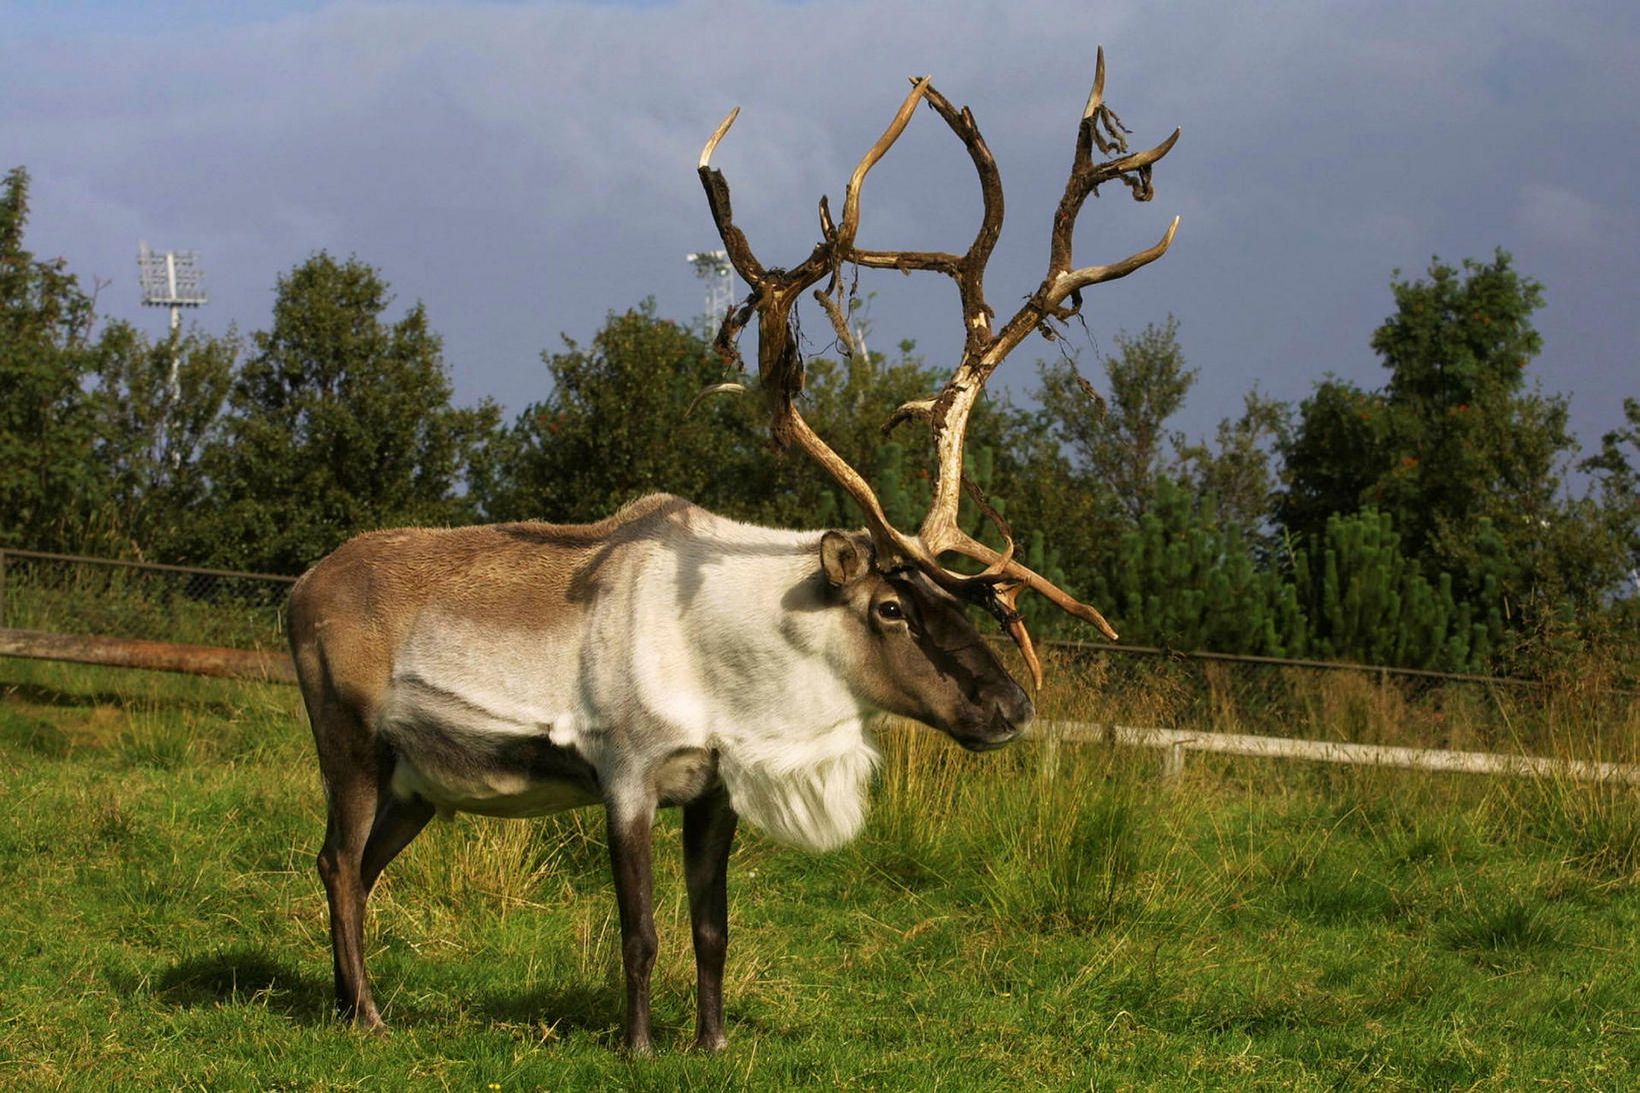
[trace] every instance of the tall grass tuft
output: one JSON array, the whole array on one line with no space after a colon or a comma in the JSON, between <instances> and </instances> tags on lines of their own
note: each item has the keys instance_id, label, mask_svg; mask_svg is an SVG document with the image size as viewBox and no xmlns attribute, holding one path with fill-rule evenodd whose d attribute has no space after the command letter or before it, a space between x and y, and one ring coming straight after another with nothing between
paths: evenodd
<instances>
[{"instance_id":1,"label":"tall grass tuft","mask_svg":"<svg viewBox=\"0 0 1640 1093\"><path fill-rule=\"evenodd\" d=\"M874 824L872 855L908 886L944 884L971 886L978 901L1002 921L1088 930L1110 926L1138 905L1130 883L1143 867L1147 853L1144 792L1132 763L1104 748L1067 748L1050 739L1023 744L1001 753L972 757L931 732L909 728L884 734L883 788Z\"/></svg>"},{"instance_id":2,"label":"tall grass tuft","mask_svg":"<svg viewBox=\"0 0 1640 1093\"><path fill-rule=\"evenodd\" d=\"M1537 841L1555 848L1568 864L1604 880L1631 880L1640 878L1640 794L1633 785L1616 782L1582 782L1563 777L1544 777L1500 784L1493 798L1491 819L1500 839Z\"/></svg>"},{"instance_id":3,"label":"tall grass tuft","mask_svg":"<svg viewBox=\"0 0 1640 1093\"><path fill-rule=\"evenodd\" d=\"M1447 924L1441 932L1441 940L1449 947L1489 962L1501 955L1548 947L1559 943L1559 934L1547 919L1543 905L1534 905L1518 898L1508 898L1498 903L1474 907Z\"/></svg>"},{"instance_id":4,"label":"tall grass tuft","mask_svg":"<svg viewBox=\"0 0 1640 1093\"><path fill-rule=\"evenodd\" d=\"M991 799L991 808L980 811L970 836L977 852L986 853L984 893L988 905L1001 920L1030 922L1040 927L1059 925L1085 930L1109 927L1137 906L1130 884L1142 868L1146 849L1137 787L1128 779L1112 776L1110 764L1091 756L1043 764L1041 748L1034 755L1036 770L1008 782Z\"/></svg>"},{"instance_id":5,"label":"tall grass tuft","mask_svg":"<svg viewBox=\"0 0 1640 1093\"><path fill-rule=\"evenodd\" d=\"M878 736L882 755L878 790L865 838L875 866L911 890L944 885L963 865L949 834L953 826L962 826L976 772L973 759L937 734L908 721L886 720Z\"/></svg>"}]
</instances>

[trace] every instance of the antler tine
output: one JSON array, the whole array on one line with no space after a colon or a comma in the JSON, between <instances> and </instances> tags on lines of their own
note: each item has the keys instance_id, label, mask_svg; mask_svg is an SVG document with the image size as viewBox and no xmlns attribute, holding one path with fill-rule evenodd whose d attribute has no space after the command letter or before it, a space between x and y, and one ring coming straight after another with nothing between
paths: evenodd
<instances>
[{"instance_id":1,"label":"antler tine","mask_svg":"<svg viewBox=\"0 0 1640 1093\"><path fill-rule=\"evenodd\" d=\"M907 126L918 104L929 89L931 76L924 76L917 80L884 133L859 161L851 177L846 190L842 220L837 233L838 244L843 250L852 247L859 220L859 201L862 184L866 175L892 146Z\"/></svg>"},{"instance_id":2,"label":"antler tine","mask_svg":"<svg viewBox=\"0 0 1640 1093\"><path fill-rule=\"evenodd\" d=\"M1064 610L1091 623L1113 641L1116 632L1096 609L1080 602L1017 560L1013 553L1013 537L993 511L986 513L1003 530L1006 546L1000 553L975 539L958 527L957 514L964 485L963 454L969 417L990 376L1010 352L1047 317L1062 315L1061 301L1082 287L1125 275L1165 253L1176 231L1176 220L1159 244L1117 263L1073 270L1069 256L1075 218L1088 194L1103 180L1136 176L1144 185L1134 187L1135 197L1149 197L1148 168L1171 149L1179 133L1149 151L1128 154L1119 121L1104 103L1105 71L1102 47L1097 53L1094 83L1079 126L1075 160L1054 226L1049 276L1018 314L993 335L983 291L984 268L1000 232L1003 209L1001 186L995 163L969 110L957 110L930 86L926 99L968 149L980 178L984 210L981 226L967 253L960 257L938 252L852 251L849 259L871 268L928 269L953 277L962 298L966 339L963 357L946 386L934 397L909 401L897 409L884 426L885 432L910 417L928 420L935 440L936 458L932 503L916 538L934 567L929 573L947 587L967 586L997 612L1036 674L1040 671L1024 626L1011 605L1021 588L1031 587ZM938 560L946 552L966 556L986 566L982 573L968 577L945 568ZM1117 158L1096 164L1092 160L1093 147L1121 152ZM1096 129L1102 123L1112 132L1108 143ZM1000 584L1014 588L1005 607Z\"/></svg>"},{"instance_id":3,"label":"antler tine","mask_svg":"<svg viewBox=\"0 0 1640 1093\"><path fill-rule=\"evenodd\" d=\"M853 333L849 330L846 316L841 306L828 291L816 289L812 294L814 299L820 304L830 320L839 346L849 359L855 358L858 347Z\"/></svg>"},{"instance_id":4,"label":"antler tine","mask_svg":"<svg viewBox=\"0 0 1640 1093\"><path fill-rule=\"evenodd\" d=\"M700 390L693 398L682 415L685 420L691 417L698 405L712 395L724 393L745 393L748 389L745 384L737 382L722 382L709 385Z\"/></svg>"},{"instance_id":5,"label":"antler tine","mask_svg":"<svg viewBox=\"0 0 1640 1093\"><path fill-rule=\"evenodd\" d=\"M1013 560L1016 544L1012 530L1007 521L991 503L979 485L964 474L962 485L970 497L997 529L1004 539L1004 547L999 558L975 579L986 581L1002 576Z\"/></svg>"},{"instance_id":6,"label":"antler tine","mask_svg":"<svg viewBox=\"0 0 1640 1093\"><path fill-rule=\"evenodd\" d=\"M710 166L710 159L717 146L737 117L740 109L737 105L722 121L705 144L698 165L698 173L706 192L709 208L729 259L746 282L754 288L754 294L761 294L767 278L764 269L751 252L750 245L743 232L733 223L731 202L727 183L720 171Z\"/></svg>"},{"instance_id":7,"label":"antler tine","mask_svg":"<svg viewBox=\"0 0 1640 1093\"><path fill-rule=\"evenodd\" d=\"M715 130L704 146L698 165L699 170L709 167L710 159L718 144L737 118L741 107L735 106L728 114Z\"/></svg>"},{"instance_id":8,"label":"antler tine","mask_svg":"<svg viewBox=\"0 0 1640 1093\"><path fill-rule=\"evenodd\" d=\"M931 418L937 399L929 398L908 400L895 410L879 429L883 436L889 436L901 422L914 419L927 420Z\"/></svg>"},{"instance_id":9,"label":"antler tine","mask_svg":"<svg viewBox=\"0 0 1640 1093\"><path fill-rule=\"evenodd\" d=\"M753 291L744 303L726 316L715 344L726 358L739 360L735 339L754 313L759 327L758 361L760 386L770 408L773 437L780 446L794 445L811 457L854 499L864 513L880 558L885 563L902 558L927 566L926 553L916 539L893 528L868 482L807 425L793 400L802 387L803 368L790 325L790 314L801 293L830 271L835 274L858 226L860 189L866 175L888 150L904 129L929 86L926 77L916 83L884 133L860 161L851 177L842 222L834 227L824 198L819 205L823 238L804 261L791 269L767 268L757 261L743 232L733 222L728 186L721 173L710 166L711 155L738 115L738 108L728 115L706 143L697 167L714 221L732 263ZM845 345L853 347L841 309L819 292ZM703 394L736 389L733 384L715 386Z\"/></svg>"},{"instance_id":10,"label":"antler tine","mask_svg":"<svg viewBox=\"0 0 1640 1093\"><path fill-rule=\"evenodd\" d=\"M933 503L917 537L932 560L948 549L960 549L964 537L955 525L963 482L962 449L968 413L996 361L980 364L992 339L990 322L993 312L985 300L983 283L986 265L1000 235L1004 213L1003 193L997 165L969 108L958 109L925 80L918 82L928 103L966 147L979 179L983 207L981 223L967 251L961 257L942 252L849 250L847 259L867 267L930 270L950 276L957 285L964 317L965 339L963 361L945 388L934 397L909 401L895 411L882 428L886 434L902 421L915 417L929 421L936 440L937 458Z\"/></svg>"},{"instance_id":11,"label":"antler tine","mask_svg":"<svg viewBox=\"0 0 1640 1093\"><path fill-rule=\"evenodd\" d=\"M1169 248L1179 225L1179 217L1175 216L1161 240L1154 245L1115 263L1087 267L1062 273L1054 282L1053 298L1062 299L1081 288L1122 278L1161 257Z\"/></svg>"},{"instance_id":12,"label":"antler tine","mask_svg":"<svg viewBox=\"0 0 1640 1093\"><path fill-rule=\"evenodd\" d=\"M1043 671L1031 637L1022 616L1017 609L1018 596L1025 586L1021 584L1014 584L1007 589L997 592L994 599L993 612L1002 624L1005 630L1015 642L1031 674L1034 688L1040 692L1043 682Z\"/></svg>"},{"instance_id":13,"label":"antler tine","mask_svg":"<svg viewBox=\"0 0 1640 1093\"><path fill-rule=\"evenodd\" d=\"M984 299L983 282L986 265L999 237L1004 215L1003 190L995 161L969 108L959 110L930 85L926 91L926 100L964 144L979 176L982 202L982 221L965 255L959 256L943 252L891 251L865 251L853 248L846 259L869 268L893 268L901 271L930 270L951 277L957 285L963 311L966 336L965 353L978 351L990 336L990 322L993 312ZM896 413L895 422L904 418Z\"/></svg>"},{"instance_id":14,"label":"antler tine","mask_svg":"<svg viewBox=\"0 0 1640 1093\"><path fill-rule=\"evenodd\" d=\"M963 450L968 418L991 373L1011 351L1046 319L1066 317L1080 307L1079 288L1125 276L1166 253L1179 225L1176 217L1159 243L1113 264L1074 268L1070 260L1075 221L1087 197L1102 182L1117 178L1128 184L1136 200L1150 198L1149 168L1169 152L1179 137L1177 129L1164 143L1145 151L1128 155L1121 123L1104 103L1105 71L1103 49L1097 51L1094 82L1080 121L1073 165L1052 228L1049 271L1038 290L994 337L988 332L980 285L983 257L974 262L975 251L943 268L929 256L870 255L871 264L940 269L954 277L963 288L968 340L961 363L937 398L906 403L890 419L890 426L913 416L929 419L935 438L937 462L933 502L917 537L934 559L949 551L984 563L986 571L967 580L978 582L1012 581L1009 592L991 588L992 605L1038 677L1040 672L1029 637L1013 605L1021 588L1030 586L1064 610L1093 624L1111 640L1117 635L1097 610L1080 602L1013 558L1011 534L1005 551L995 551L958 528L956 520L962 482ZM972 151L983 146L969 114L939 111ZM1095 144L1103 152L1116 151L1122 154L1103 163L1091 162ZM989 190L985 167L976 154L983 185ZM1102 123L1111 133L1108 142L1097 130ZM940 101L930 95L930 104L940 111ZM1068 310L1060 305L1068 297L1074 302ZM1000 185L997 206L1000 226Z\"/></svg>"},{"instance_id":15,"label":"antler tine","mask_svg":"<svg viewBox=\"0 0 1640 1093\"><path fill-rule=\"evenodd\" d=\"M1098 46L1096 52L1096 70L1094 82L1083 113L1084 120L1093 118L1102 104L1105 79L1105 60L1102 46Z\"/></svg>"},{"instance_id":16,"label":"antler tine","mask_svg":"<svg viewBox=\"0 0 1640 1093\"><path fill-rule=\"evenodd\" d=\"M986 583L995 583L999 580L1028 586L1066 612L1093 624L1108 640L1116 640L1118 635L1101 613L1095 608L1076 599L1017 559L1008 559L1002 554L958 530L953 540L948 542L947 549L964 555L989 566L1003 563L1000 578L986 578ZM978 578L964 578L971 581Z\"/></svg>"},{"instance_id":17,"label":"antler tine","mask_svg":"<svg viewBox=\"0 0 1640 1093\"><path fill-rule=\"evenodd\" d=\"M1104 65L1102 47L1097 54L1095 83L1079 125L1076 155L1053 221L1050 240L1049 271L1037 290L1002 328L985 354L993 367L1046 319L1063 319L1075 314L1080 306L1079 289L1122 277L1160 257L1170 246L1179 223L1176 216L1160 242L1117 263L1076 268L1071 260L1075 224L1086 199L1103 183L1116 178L1128 185L1136 201L1151 199L1150 173L1152 166L1172 149L1181 135L1178 128L1156 147L1128 154L1118 123L1104 102ZM1105 151L1114 148L1124 154L1100 163L1091 162L1091 146L1096 140ZM1093 129L1101 117L1110 119L1114 141L1105 143ZM1061 306L1067 296L1073 302L1068 309Z\"/></svg>"}]
</instances>

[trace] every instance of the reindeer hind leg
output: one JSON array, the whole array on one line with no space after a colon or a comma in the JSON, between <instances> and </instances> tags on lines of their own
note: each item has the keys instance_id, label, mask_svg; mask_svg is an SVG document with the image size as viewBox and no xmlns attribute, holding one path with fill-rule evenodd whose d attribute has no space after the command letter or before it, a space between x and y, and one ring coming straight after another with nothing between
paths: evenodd
<instances>
[{"instance_id":1,"label":"reindeer hind leg","mask_svg":"<svg viewBox=\"0 0 1640 1093\"><path fill-rule=\"evenodd\" d=\"M368 886L363 877L364 852L378 813L379 758L359 717L331 701L313 718L328 806L327 828L324 844L317 857L317 868L326 890L330 914L336 1006L340 1015L362 1027L378 1029L384 1026L370 995L365 969L363 946L363 917Z\"/></svg>"}]
</instances>

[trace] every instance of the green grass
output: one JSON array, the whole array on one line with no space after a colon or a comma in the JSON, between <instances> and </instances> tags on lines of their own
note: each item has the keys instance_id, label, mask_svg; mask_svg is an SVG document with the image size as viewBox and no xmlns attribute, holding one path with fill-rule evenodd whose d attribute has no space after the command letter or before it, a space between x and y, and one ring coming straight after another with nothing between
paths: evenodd
<instances>
[{"instance_id":1,"label":"green grass","mask_svg":"<svg viewBox=\"0 0 1640 1093\"><path fill-rule=\"evenodd\" d=\"M690 1055L693 975L674 815L662 820L657 851L657 1059L632 1063L615 1052L622 1007L615 912L596 812L525 823L468 819L436 824L394 864L373 902L368 960L392 1036L362 1037L332 1022L324 899L312 863L324 824L310 741L293 689L0 660L0 874L10 878L0 940L0 1085L21 1088L487 1089L803 1087L877 1089L1633 1087L1640 1079L1640 806L1632 789L1193 757L1182 778L1164 784L1155 754L1032 744L972 757L925 731L893 730L874 815L862 840L832 855L806 856L746 834L730 867L732 943L726 989L731 1050L718 1058ZM1092 706L1086 691L1052 698L1058 717Z\"/></svg>"}]
</instances>

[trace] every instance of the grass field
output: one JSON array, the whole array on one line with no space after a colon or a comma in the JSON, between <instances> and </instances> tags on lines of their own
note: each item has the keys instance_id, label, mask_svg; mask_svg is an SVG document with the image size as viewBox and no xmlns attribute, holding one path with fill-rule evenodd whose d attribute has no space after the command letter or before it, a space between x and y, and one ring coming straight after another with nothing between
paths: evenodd
<instances>
[{"instance_id":1,"label":"grass field","mask_svg":"<svg viewBox=\"0 0 1640 1093\"><path fill-rule=\"evenodd\" d=\"M891 729L874 816L858 844L825 856L800 855L746 832L730 868L732 942L726 988L730 1051L714 1058L690 1054L693 976L674 815L658 833L656 1015L661 1054L637 1063L617 1055L621 1000L615 917L598 814L582 812L531 823L466 819L436 824L393 865L372 903L369 962L392 1035L379 1041L333 1024L324 901L312 863L324 825L310 742L293 689L0 660L0 873L9 878L0 936L0 1085L21 1088L383 1089L770 1088L936 1089L1219 1088L1631 1088L1640 1083L1640 811L1634 788L1199 759L1165 785L1154 754L1031 744L971 757L924 730ZM1548 725L1553 740L1603 740L1607 759L1634 759L1633 706L1614 723ZM1053 712L1075 715L1088 695L1060 694Z\"/></svg>"}]
</instances>

